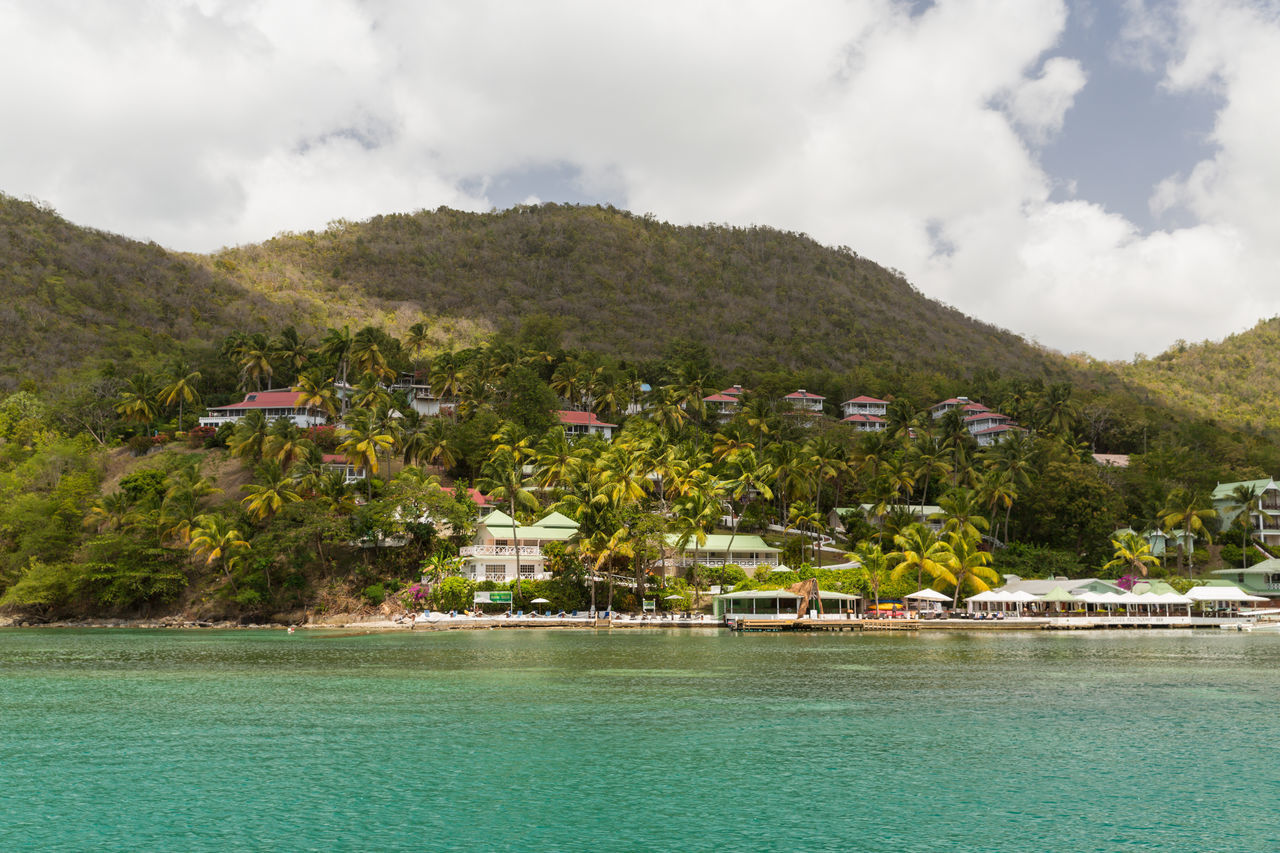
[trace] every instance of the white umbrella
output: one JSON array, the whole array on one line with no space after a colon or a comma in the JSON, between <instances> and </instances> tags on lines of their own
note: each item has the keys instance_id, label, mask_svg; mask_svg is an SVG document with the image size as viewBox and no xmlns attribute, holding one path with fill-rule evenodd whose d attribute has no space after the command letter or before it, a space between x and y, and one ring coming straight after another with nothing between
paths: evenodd
<instances>
[{"instance_id":1,"label":"white umbrella","mask_svg":"<svg viewBox=\"0 0 1280 853\"><path fill-rule=\"evenodd\" d=\"M531 603L536 604L540 604L551 603L548 599L540 597L532 600L531 599Z\"/></svg>"},{"instance_id":2,"label":"white umbrella","mask_svg":"<svg viewBox=\"0 0 1280 853\"><path fill-rule=\"evenodd\" d=\"M941 602L947 602L952 600L951 597L936 591L931 588L927 588L904 596L909 599L917 600Z\"/></svg>"}]
</instances>

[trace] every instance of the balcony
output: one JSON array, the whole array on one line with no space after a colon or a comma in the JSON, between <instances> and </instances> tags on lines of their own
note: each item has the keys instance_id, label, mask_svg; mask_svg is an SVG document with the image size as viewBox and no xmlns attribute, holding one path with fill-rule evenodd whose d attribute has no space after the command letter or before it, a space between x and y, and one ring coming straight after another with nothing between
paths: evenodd
<instances>
[{"instance_id":1,"label":"balcony","mask_svg":"<svg viewBox=\"0 0 1280 853\"><path fill-rule=\"evenodd\" d=\"M460 557L504 557L511 558L516 556L516 547L508 545L481 545L477 546L467 546L460 549ZM541 548L537 546L522 546L518 548L520 557L533 557L542 558Z\"/></svg>"},{"instance_id":2,"label":"balcony","mask_svg":"<svg viewBox=\"0 0 1280 853\"><path fill-rule=\"evenodd\" d=\"M668 564L683 568L698 564L710 567L718 567L728 565L736 565L744 569L755 568L762 566L778 566L776 559L771 560L765 559L728 559L721 557L696 557L686 555L667 562Z\"/></svg>"}]
</instances>

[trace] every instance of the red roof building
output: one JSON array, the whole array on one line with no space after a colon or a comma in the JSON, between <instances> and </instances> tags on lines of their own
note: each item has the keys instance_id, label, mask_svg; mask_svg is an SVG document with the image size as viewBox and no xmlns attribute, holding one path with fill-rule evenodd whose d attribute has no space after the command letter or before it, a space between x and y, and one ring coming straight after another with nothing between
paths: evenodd
<instances>
[{"instance_id":1,"label":"red roof building","mask_svg":"<svg viewBox=\"0 0 1280 853\"><path fill-rule=\"evenodd\" d=\"M842 403L842 412L846 420L850 417L856 415L867 415L883 418L887 413L888 401L864 395L860 395Z\"/></svg>"},{"instance_id":2,"label":"red roof building","mask_svg":"<svg viewBox=\"0 0 1280 853\"><path fill-rule=\"evenodd\" d=\"M238 421L250 411L262 411L269 422L282 417L291 419L299 428L308 428L325 424L325 414L316 409L299 407L302 393L288 389L273 389L248 393L243 401L209 409L208 414L200 419L200 426L217 426Z\"/></svg>"},{"instance_id":3,"label":"red roof building","mask_svg":"<svg viewBox=\"0 0 1280 853\"><path fill-rule=\"evenodd\" d=\"M607 441L612 439L613 431L617 425L600 421L593 412L562 410L557 412L560 423L565 426L566 434L570 436L577 436L591 434L602 435Z\"/></svg>"}]
</instances>

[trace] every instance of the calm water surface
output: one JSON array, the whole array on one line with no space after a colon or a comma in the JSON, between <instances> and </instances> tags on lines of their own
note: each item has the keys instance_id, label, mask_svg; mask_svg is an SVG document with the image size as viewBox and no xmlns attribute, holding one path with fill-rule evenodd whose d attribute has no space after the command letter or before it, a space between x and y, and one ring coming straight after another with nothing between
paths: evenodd
<instances>
[{"instance_id":1,"label":"calm water surface","mask_svg":"<svg viewBox=\"0 0 1280 853\"><path fill-rule=\"evenodd\" d=\"M0 630L0 850L478 850L1267 851L1279 849L1280 765L1271 756L1280 738L1280 636L1230 634L1223 631L793 636L666 632L485 631L337 636L316 633Z\"/></svg>"}]
</instances>

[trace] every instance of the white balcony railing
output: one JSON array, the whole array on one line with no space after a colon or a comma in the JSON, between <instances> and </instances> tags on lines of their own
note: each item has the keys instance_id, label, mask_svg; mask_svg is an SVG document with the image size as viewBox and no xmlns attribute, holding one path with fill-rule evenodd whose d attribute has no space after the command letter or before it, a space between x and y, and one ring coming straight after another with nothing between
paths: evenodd
<instances>
[{"instance_id":1,"label":"white balcony railing","mask_svg":"<svg viewBox=\"0 0 1280 853\"><path fill-rule=\"evenodd\" d=\"M460 555L464 557L516 557L516 546L480 545L478 546L466 546L460 549ZM540 546L525 546L521 545L519 549L519 557L542 557Z\"/></svg>"},{"instance_id":2,"label":"white balcony railing","mask_svg":"<svg viewBox=\"0 0 1280 853\"><path fill-rule=\"evenodd\" d=\"M697 557L686 555L667 562L681 568L699 564L711 567L729 565L736 565L743 568L755 568L761 566L774 566L778 565L776 560L736 558L710 557Z\"/></svg>"}]
</instances>

